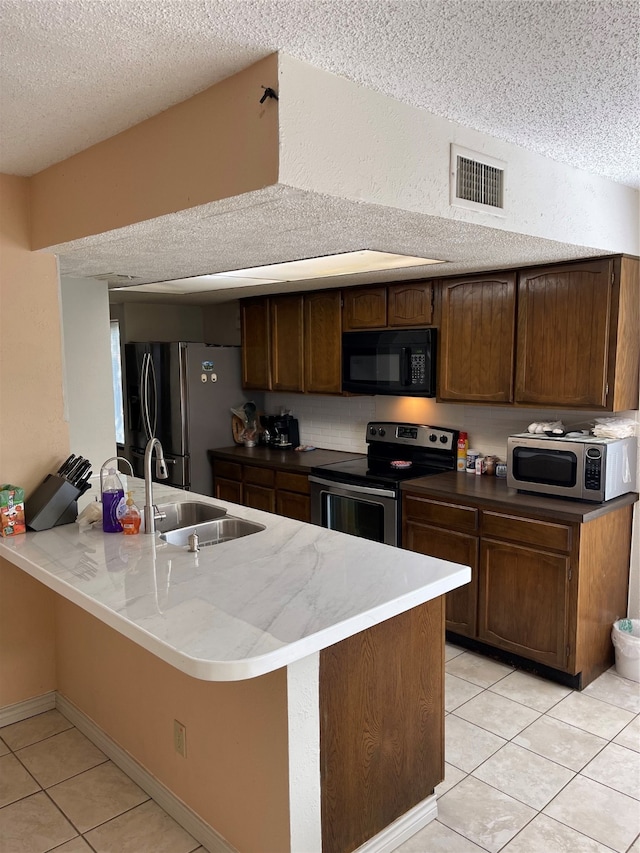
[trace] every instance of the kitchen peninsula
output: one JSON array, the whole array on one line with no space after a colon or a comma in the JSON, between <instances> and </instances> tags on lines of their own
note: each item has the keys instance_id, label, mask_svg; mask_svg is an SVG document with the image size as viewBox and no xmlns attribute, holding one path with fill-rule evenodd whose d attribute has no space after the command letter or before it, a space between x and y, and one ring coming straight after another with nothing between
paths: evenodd
<instances>
[{"instance_id":1,"label":"kitchen peninsula","mask_svg":"<svg viewBox=\"0 0 640 853\"><path fill-rule=\"evenodd\" d=\"M248 853L348 853L377 835L375 850L382 850L379 832L395 847L436 815L434 788L443 776L443 693L444 593L470 581L470 568L386 546L238 505L197 497L226 509L230 515L263 523L265 530L193 554L147 535L125 537L73 524L3 541L0 555L56 592L56 647L59 693L132 756L220 834L215 850ZM172 735L174 718L187 727L187 757L175 753ZM198 496L156 486L156 503L193 499ZM132 480L134 499L142 505L142 482Z\"/></svg>"}]
</instances>

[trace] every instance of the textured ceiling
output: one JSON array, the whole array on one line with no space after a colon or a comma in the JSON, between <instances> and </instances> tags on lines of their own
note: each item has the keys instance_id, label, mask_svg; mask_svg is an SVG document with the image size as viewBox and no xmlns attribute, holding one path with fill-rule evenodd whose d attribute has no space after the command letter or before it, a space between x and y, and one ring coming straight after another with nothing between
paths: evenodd
<instances>
[{"instance_id":1,"label":"textured ceiling","mask_svg":"<svg viewBox=\"0 0 640 853\"><path fill-rule=\"evenodd\" d=\"M181 101L277 50L392 97L541 154L631 186L640 187L640 91L638 49L640 14L636 0L305 0L0 0L0 172L28 176ZM373 205L361 204L278 186L55 248L63 275L80 276L114 273L136 275L142 283L364 248L448 259L446 274L537 263L600 253L590 249ZM438 275L437 266L405 271L295 284L299 289ZM124 300L206 303L265 291L258 287L195 296L111 295Z\"/></svg>"},{"instance_id":2,"label":"textured ceiling","mask_svg":"<svg viewBox=\"0 0 640 853\"><path fill-rule=\"evenodd\" d=\"M553 158L630 185L639 186L640 103L638 73L639 6L636 0L367 0L0 0L0 171L28 176L181 100L277 50L421 108Z\"/></svg>"},{"instance_id":3,"label":"textured ceiling","mask_svg":"<svg viewBox=\"0 0 640 853\"><path fill-rule=\"evenodd\" d=\"M139 277L139 282L165 280L277 262L285 259L316 256L368 248L416 256L448 259L447 267L436 265L273 285L263 285L188 295L146 294L111 292L111 301L175 302L200 305L253 295L429 277L486 269L495 269L597 255L601 251L382 206L359 203L275 184L265 189L191 209L56 247L62 274L72 277L101 275L108 271ZM127 265L113 267L119 260ZM268 239L255 237L268 234Z\"/></svg>"}]
</instances>

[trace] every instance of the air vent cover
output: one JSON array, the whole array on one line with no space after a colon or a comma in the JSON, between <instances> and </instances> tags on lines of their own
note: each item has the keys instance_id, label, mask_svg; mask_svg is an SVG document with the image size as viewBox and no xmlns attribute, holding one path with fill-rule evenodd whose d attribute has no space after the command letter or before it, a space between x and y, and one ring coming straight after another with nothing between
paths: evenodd
<instances>
[{"instance_id":1,"label":"air vent cover","mask_svg":"<svg viewBox=\"0 0 640 853\"><path fill-rule=\"evenodd\" d=\"M494 213L498 215L504 215L504 192L506 163L453 145L451 149L451 204Z\"/></svg>"}]
</instances>

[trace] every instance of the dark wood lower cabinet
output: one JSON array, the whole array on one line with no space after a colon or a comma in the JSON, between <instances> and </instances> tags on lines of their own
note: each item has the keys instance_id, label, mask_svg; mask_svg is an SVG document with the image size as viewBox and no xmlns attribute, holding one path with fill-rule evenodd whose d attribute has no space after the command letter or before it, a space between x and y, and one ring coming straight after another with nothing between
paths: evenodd
<instances>
[{"instance_id":1,"label":"dark wood lower cabinet","mask_svg":"<svg viewBox=\"0 0 640 853\"><path fill-rule=\"evenodd\" d=\"M470 566L472 571L472 581L446 594L446 628L471 637L476 636L477 624L477 589L478 537L427 525L410 522L406 526L404 545L407 549L442 559Z\"/></svg>"},{"instance_id":2,"label":"dark wood lower cabinet","mask_svg":"<svg viewBox=\"0 0 640 853\"><path fill-rule=\"evenodd\" d=\"M310 519L310 499L308 495L280 490L276 491L276 514L297 520L308 522Z\"/></svg>"},{"instance_id":3,"label":"dark wood lower cabinet","mask_svg":"<svg viewBox=\"0 0 640 853\"><path fill-rule=\"evenodd\" d=\"M541 551L504 542L482 540L479 580L478 637L481 641L491 643L535 661L561 669L566 668L569 652L568 635L570 560L568 555Z\"/></svg>"},{"instance_id":4,"label":"dark wood lower cabinet","mask_svg":"<svg viewBox=\"0 0 640 853\"><path fill-rule=\"evenodd\" d=\"M244 497L243 501L244 505L252 508L269 512L275 512L275 492L273 488L265 487L253 484L245 483L243 491Z\"/></svg>"},{"instance_id":5,"label":"dark wood lower cabinet","mask_svg":"<svg viewBox=\"0 0 640 853\"><path fill-rule=\"evenodd\" d=\"M232 462L216 456L216 451L211 451L210 456L213 467L214 493L216 498L288 517L299 521L310 522L310 492L307 474L267 466Z\"/></svg>"},{"instance_id":6,"label":"dark wood lower cabinet","mask_svg":"<svg viewBox=\"0 0 640 853\"><path fill-rule=\"evenodd\" d=\"M633 506L629 503L586 521L576 513L576 520L560 519L551 512L533 516L523 509L511 511L480 502L456 504L454 497L438 500L434 494L403 493L403 544L410 550L468 565L472 568L472 582L446 595L446 627L454 643L457 635L465 646L467 638L485 652L495 649L506 660L530 667L580 689L586 686L613 663L613 647L610 639L612 622L626 614Z\"/></svg>"},{"instance_id":7,"label":"dark wood lower cabinet","mask_svg":"<svg viewBox=\"0 0 640 853\"><path fill-rule=\"evenodd\" d=\"M429 796L444 777L444 599L439 597L323 650L320 654L320 734L322 809L322 853L349 853Z\"/></svg>"},{"instance_id":8,"label":"dark wood lower cabinet","mask_svg":"<svg viewBox=\"0 0 640 853\"><path fill-rule=\"evenodd\" d=\"M243 504L242 483L224 478L217 477L214 482L214 495L217 499L234 503Z\"/></svg>"}]
</instances>

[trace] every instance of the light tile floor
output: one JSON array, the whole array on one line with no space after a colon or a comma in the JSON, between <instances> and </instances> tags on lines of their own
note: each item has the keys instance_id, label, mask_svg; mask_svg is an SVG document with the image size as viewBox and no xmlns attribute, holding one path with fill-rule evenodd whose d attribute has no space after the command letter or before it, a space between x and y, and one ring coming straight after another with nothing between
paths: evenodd
<instances>
[{"instance_id":1,"label":"light tile floor","mask_svg":"<svg viewBox=\"0 0 640 853\"><path fill-rule=\"evenodd\" d=\"M640 853L640 684L617 676L612 668L579 693L448 644L446 650L445 700L446 778L438 788L438 818L394 851L400 853L612 853Z\"/></svg>"},{"instance_id":2,"label":"light tile floor","mask_svg":"<svg viewBox=\"0 0 640 853\"><path fill-rule=\"evenodd\" d=\"M438 788L438 819L400 846L395 853L612 853L640 853L640 685L608 671L580 693L447 644L446 683L446 779ZM59 713L54 710L0 729L0 852L7 853L188 853L205 850Z\"/></svg>"},{"instance_id":3,"label":"light tile floor","mask_svg":"<svg viewBox=\"0 0 640 853\"><path fill-rule=\"evenodd\" d=\"M55 709L0 729L0 853L91 853L188 853L205 850L63 716Z\"/></svg>"}]
</instances>

